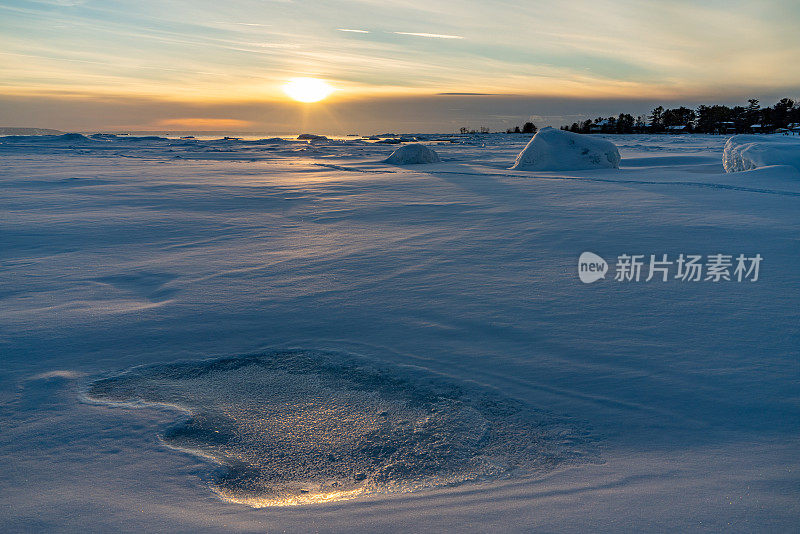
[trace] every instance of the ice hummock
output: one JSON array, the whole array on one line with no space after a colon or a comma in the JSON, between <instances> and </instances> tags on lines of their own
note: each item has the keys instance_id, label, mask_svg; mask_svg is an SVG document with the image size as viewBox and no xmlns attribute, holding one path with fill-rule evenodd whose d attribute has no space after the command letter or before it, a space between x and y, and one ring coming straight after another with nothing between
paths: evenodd
<instances>
[{"instance_id":1,"label":"ice hummock","mask_svg":"<svg viewBox=\"0 0 800 534\"><path fill-rule=\"evenodd\" d=\"M556 129L549 127L540 129L518 156L512 169L519 170L552 171L579 170L610 168L619 168L620 156L618 149L612 142L606 140Z\"/></svg>"},{"instance_id":2,"label":"ice hummock","mask_svg":"<svg viewBox=\"0 0 800 534\"><path fill-rule=\"evenodd\" d=\"M395 150L384 162L385 163L400 165L417 164L438 163L440 159L437 153L432 149L424 145L417 143L412 143L403 146Z\"/></svg>"},{"instance_id":3,"label":"ice hummock","mask_svg":"<svg viewBox=\"0 0 800 534\"><path fill-rule=\"evenodd\" d=\"M800 141L791 137L780 136L746 135L736 135L727 140L723 152L723 166L727 173L745 171L773 165L788 165L800 170Z\"/></svg>"}]
</instances>

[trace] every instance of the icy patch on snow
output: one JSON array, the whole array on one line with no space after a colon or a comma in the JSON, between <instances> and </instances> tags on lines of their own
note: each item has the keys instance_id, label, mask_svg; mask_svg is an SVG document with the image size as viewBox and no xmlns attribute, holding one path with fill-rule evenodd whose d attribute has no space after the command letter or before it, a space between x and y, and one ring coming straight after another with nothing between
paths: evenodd
<instances>
[{"instance_id":1,"label":"icy patch on snow","mask_svg":"<svg viewBox=\"0 0 800 534\"><path fill-rule=\"evenodd\" d=\"M221 466L212 476L211 487L223 499L256 507L297 505L341 500L376 492L403 492L488 478L530 473L564 464L590 460L588 437L573 425L535 411L524 404L483 389L450 382L433 374L397 367L377 367L346 355L311 351L287 351L275 353L141 367L91 384L86 396L100 402L134 404L147 403L180 407L191 416L161 436L166 445L211 459Z\"/></svg>"},{"instance_id":2,"label":"icy patch on snow","mask_svg":"<svg viewBox=\"0 0 800 534\"><path fill-rule=\"evenodd\" d=\"M538 131L525 148L518 156L515 163L511 169L516 170L556 171L575 170L583 170L603 168L619 168L620 154L615 144L609 141L547 127Z\"/></svg>"},{"instance_id":3,"label":"icy patch on snow","mask_svg":"<svg viewBox=\"0 0 800 534\"><path fill-rule=\"evenodd\" d=\"M736 135L727 140L723 152L723 165L727 173L745 171L773 165L788 165L800 170L800 141L789 137L746 135Z\"/></svg>"},{"instance_id":4,"label":"icy patch on snow","mask_svg":"<svg viewBox=\"0 0 800 534\"><path fill-rule=\"evenodd\" d=\"M424 145L417 143L411 143L403 146L394 151L383 163L386 163L398 165L419 164L436 163L440 162L440 158L436 152Z\"/></svg>"}]
</instances>

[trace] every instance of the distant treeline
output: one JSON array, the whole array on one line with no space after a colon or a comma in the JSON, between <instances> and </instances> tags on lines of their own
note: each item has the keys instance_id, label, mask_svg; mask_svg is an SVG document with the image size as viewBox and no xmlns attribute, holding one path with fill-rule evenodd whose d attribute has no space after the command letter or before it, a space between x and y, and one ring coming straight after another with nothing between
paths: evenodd
<instances>
[{"instance_id":1,"label":"distant treeline","mask_svg":"<svg viewBox=\"0 0 800 534\"><path fill-rule=\"evenodd\" d=\"M521 129L518 125L512 129L511 128L506 131L506 133L536 133L538 129L533 122L526 122Z\"/></svg>"},{"instance_id":2,"label":"distant treeline","mask_svg":"<svg viewBox=\"0 0 800 534\"><path fill-rule=\"evenodd\" d=\"M560 129L578 133L615 133L619 134L638 133L690 132L697 133L735 133L772 132L800 124L800 106L789 98L784 98L771 107L760 107L758 99L750 99L747 106L702 105L694 109L683 107L672 109L666 109L662 106L655 108L647 117L643 116L634 117L630 114L622 113L615 117L600 117L562 126Z\"/></svg>"},{"instance_id":3,"label":"distant treeline","mask_svg":"<svg viewBox=\"0 0 800 534\"><path fill-rule=\"evenodd\" d=\"M506 130L506 133L518 133L535 134L538 130L534 123L530 122L526 122L522 127L518 126ZM460 127L460 134L478 134L476 133L486 134L491 133L489 127L482 127L478 130L471 129L468 127Z\"/></svg>"}]
</instances>

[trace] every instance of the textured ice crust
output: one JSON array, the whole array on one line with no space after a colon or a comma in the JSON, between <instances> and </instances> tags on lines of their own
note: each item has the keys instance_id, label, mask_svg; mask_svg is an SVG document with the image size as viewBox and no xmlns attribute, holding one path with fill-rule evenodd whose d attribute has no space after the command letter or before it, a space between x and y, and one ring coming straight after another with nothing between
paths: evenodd
<instances>
[{"instance_id":1,"label":"textured ice crust","mask_svg":"<svg viewBox=\"0 0 800 534\"><path fill-rule=\"evenodd\" d=\"M587 435L565 421L535 411L526 405L481 388L451 382L430 373L399 367L376 367L344 354L309 351L285 351L274 353L141 367L90 384L88 398L109 403L150 403L178 406L188 411L189 418L163 434L162 439L169 446L208 458L220 465L211 478L211 488L224 499L257 507L294 505L341 500L375 492L401 492L490 478L527 474L589 459Z\"/></svg>"}]
</instances>

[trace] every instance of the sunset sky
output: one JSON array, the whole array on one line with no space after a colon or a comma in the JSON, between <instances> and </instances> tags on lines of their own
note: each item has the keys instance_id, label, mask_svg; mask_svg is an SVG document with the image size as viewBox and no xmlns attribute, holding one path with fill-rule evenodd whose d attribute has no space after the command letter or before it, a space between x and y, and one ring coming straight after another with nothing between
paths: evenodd
<instances>
[{"instance_id":1,"label":"sunset sky","mask_svg":"<svg viewBox=\"0 0 800 534\"><path fill-rule=\"evenodd\" d=\"M503 128L529 118L557 125L587 116L624 111L643 113L652 104L738 103L751 96L772 104L772 99L800 96L800 33L800 3L795 0L740 1L622 0L525 1L377 0L160 0L4 0L0 8L0 126L30 126L66 129L184 129L289 132L312 127L319 131L452 131L461 125ZM282 89L290 78L313 77L330 83L335 92L317 104L293 102Z\"/></svg>"}]
</instances>

